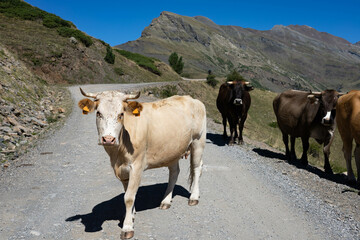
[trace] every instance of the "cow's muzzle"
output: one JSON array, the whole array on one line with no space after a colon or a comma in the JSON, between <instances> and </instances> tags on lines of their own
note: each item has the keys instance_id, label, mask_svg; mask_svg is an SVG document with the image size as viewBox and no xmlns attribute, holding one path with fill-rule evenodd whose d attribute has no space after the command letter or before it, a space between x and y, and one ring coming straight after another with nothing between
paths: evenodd
<instances>
[{"instance_id":1,"label":"cow's muzzle","mask_svg":"<svg viewBox=\"0 0 360 240\"><path fill-rule=\"evenodd\" d=\"M242 105L242 99L236 98L233 103L233 104L238 105Z\"/></svg>"},{"instance_id":2,"label":"cow's muzzle","mask_svg":"<svg viewBox=\"0 0 360 240\"><path fill-rule=\"evenodd\" d=\"M101 138L101 143L104 145L114 145L115 143L115 137L108 135L104 136Z\"/></svg>"},{"instance_id":3,"label":"cow's muzzle","mask_svg":"<svg viewBox=\"0 0 360 240\"><path fill-rule=\"evenodd\" d=\"M323 118L321 123L325 126L332 126L330 125L334 124L334 119L331 113L331 111L327 112L326 116Z\"/></svg>"}]
</instances>

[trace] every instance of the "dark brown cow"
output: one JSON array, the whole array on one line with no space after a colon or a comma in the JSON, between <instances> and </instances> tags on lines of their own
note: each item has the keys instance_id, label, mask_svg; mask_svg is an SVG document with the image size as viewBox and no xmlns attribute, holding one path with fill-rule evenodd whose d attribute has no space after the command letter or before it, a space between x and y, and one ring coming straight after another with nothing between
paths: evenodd
<instances>
[{"instance_id":1,"label":"dark brown cow","mask_svg":"<svg viewBox=\"0 0 360 240\"><path fill-rule=\"evenodd\" d=\"M339 95L339 93L334 90L327 90L315 93L298 91L293 90L289 90L280 94L274 99L273 104L274 111L277 119L278 124L283 136L283 140L286 148L286 156L289 161L296 160L295 147L295 140L298 136L302 139L303 151L301 159L301 163L306 166L308 164L307 153L309 146L309 138L312 137L319 143L324 145L323 151L324 153L325 163L324 168L326 173L333 173L329 162L330 146L334 137L335 123L335 108ZM291 141L291 151L289 151L288 142L288 135L290 135Z\"/></svg>"},{"instance_id":2,"label":"dark brown cow","mask_svg":"<svg viewBox=\"0 0 360 240\"><path fill-rule=\"evenodd\" d=\"M344 157L346 161L348 180L352 183L356 182L357 188L360 188L360 91L353 90L340 98L337 104L337 111L336 120L339 132L341 136L343 143L343 149ZM354 151L356 167L357 167L357 183L355 180L355 176L352 167L352 155L353 141L355 141L356 146Z\"/></svg>"},{"instance_id":3,"label":"dark brown cow","mask_svg":"<svg viewBox=\"0 0 360 240\"><path fill-rule=\"evenodd\" d=\"M220 87L219 92L216 103L217 103L217 107L221 114L223 119L224 132L223 133L224 138L227 138L226 125L228 120L230 127L230 138L229 145L233 145L238 137L239 144L243 144L243 140L242 133L245 121L247 117L247 113L250 107L251 103L251 98L249 92L254 89L248 82L238 81L233 81L224 83ZM239 124L239 136L236 128Z\"/></svg>"}]
</instances>

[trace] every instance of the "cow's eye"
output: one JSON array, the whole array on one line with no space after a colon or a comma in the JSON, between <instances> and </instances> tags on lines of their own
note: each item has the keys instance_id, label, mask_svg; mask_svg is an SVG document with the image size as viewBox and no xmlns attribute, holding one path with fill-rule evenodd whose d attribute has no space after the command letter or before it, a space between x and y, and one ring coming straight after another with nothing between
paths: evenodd
<instances>
[{"instance_id":1,"label":"cow's eye","mask_svg":"<svg viewBox=\"0 0 360 240\"><path fill-rule=\"evenodd\" d=\"M97 110L96 117L101 118L102 116L102 114L98 111Z\"/></svg>"}]
</instances>

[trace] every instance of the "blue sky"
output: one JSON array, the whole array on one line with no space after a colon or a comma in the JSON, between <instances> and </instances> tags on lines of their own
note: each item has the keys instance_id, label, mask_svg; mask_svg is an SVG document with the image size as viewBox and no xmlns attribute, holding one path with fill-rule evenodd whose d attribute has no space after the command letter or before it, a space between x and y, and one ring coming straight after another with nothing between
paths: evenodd
<instances>
[{"instance_id":1,"label":"blue sky","mask_svg":"<svg viewBox=\"0 0 360 240\"><path fill-rule=\"evenodd\" d=\"M187 16L205 16L220 25L232 25L261 30L269 30L275 25L287 25L294 24L311 26L319 31L328 33L345 39L352 43L360 41L360 0L344 0L340 1L326 0L307 0L297 1L263 0L231 1L227 0L217 1L194 1L185 0L181 1L135 0L122 1L108 0L97 1L89 0L24 0L32 5L44 10L55 14L66 20L72 21L79 29L94 37L104 40L112 46L135 40L140 37L142 30L151 23L152 19L157 18L163 10Z\"/></svg>"}]
</instances>

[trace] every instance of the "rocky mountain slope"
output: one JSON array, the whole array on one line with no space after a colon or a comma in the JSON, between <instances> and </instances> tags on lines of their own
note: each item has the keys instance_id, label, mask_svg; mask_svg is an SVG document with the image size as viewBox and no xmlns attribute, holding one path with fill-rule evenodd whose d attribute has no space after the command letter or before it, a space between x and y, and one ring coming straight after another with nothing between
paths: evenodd
<instances>
[{"instance_id":1,"label":"rocky mountain slope","mask_svg":"<svg viewBox=\"0 0 360 240\"><path fill-rule=\"evenodd\" d=\"M18 60L16 57L0 44L0 151L0 163L6 168L10 163L6 160L14 160L30 146L33 144L36 139L50 129L48 128L55 125L63 120L69 112L69 106L71 102L71 98L69 94L65 89L58 87L50 86L30 71L25 64Z\"/></svg>"},{"instance_id":2,"label":"rocky mountain slope","mask_svg":"<svg viewBox=\"0 0 360 240\"><path fill-rule=\"evenodd\" d=\"M166 62L171 52L175 51L182 56L185 63L184 74L192 76L204 76L209 69L219 76L223 76L233 69L238 70L256 86L260 86L275 91L279 91L290 88L301 89L315 89L333 88L344 91L353 88L360 88L360 44L352 44L344 39L317 30L308 26L291 25L287 26L278 25L267 31L262 31L234 26L224 26L218 25L206 17L187 17L168 12L162 12L159 17L153 20L149 26L144 29L140 38L115 47L155 57Z\"/></svg>"}]
</instances>

